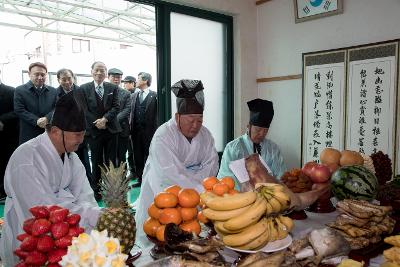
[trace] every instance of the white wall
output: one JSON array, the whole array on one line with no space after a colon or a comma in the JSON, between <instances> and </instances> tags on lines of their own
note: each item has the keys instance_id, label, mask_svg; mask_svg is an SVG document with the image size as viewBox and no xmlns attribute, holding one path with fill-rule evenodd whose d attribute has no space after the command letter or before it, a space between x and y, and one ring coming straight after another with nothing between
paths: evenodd
<instances>
[{"instance_id":1,"label":"white wall","mask_svg":"<svg viewBox=\"0 0 400 267\"><path fill-rule=\"evenodd\" d=\"M344 13L339 15L295 24L294 19L294 8L292 0L273 0L264 4L257 6L257 18L258 78L289 75L302 73L302 53L323 50L339 48L400 38L400 0L344 0ZM302 84L301 80L293 80L258 84L258 93L260 97L274 101L275 115L269 134L270 138L281 146L287 165L291 168L300 166L301 144L301 110Z\"/></svg>"},{"instance_id":2,"label":"white wall","mask_svg":"<svg viewBox=\"0 0 400 267\"><path fill-rule=\"evenodd\" d=\"M234 113L235 137L242 134L248 121L248 114L247 101L257 97L257 86L256 82L257 74L257 34L256 29L257 25L255 0L169 0L171 2L204 9L233 16L234 26Z\"/></svg>"}]
</instances>

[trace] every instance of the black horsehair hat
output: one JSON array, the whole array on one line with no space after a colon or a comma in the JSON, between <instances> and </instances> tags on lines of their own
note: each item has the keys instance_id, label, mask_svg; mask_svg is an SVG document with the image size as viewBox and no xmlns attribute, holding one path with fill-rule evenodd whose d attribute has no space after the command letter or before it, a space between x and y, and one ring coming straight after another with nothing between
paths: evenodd
<instances>
[{"instance_id":1,"label":"black horsehair hat","mask_svg":"<svg viewBox=\"0 0 400 267\"><path fill-rule=\"evenodd\" d=\"M269 128L274 115L273 102L270 101L257 98L257 99L252 100L247 102L250 111L250 115L249 124L256 126L265 128Z\"/></svg>"},{"instance_id":2,"label":"black horsehair hat","mask_svg":"<svg viewBox=\"0 0 400 267\"><path fill-rule=\"evenodd\" d=\"M86 130L86 122L84 112L84 105L82 102L80 97L78 97L78 93L74 90L71 92L66 94L60 98L56 103L54 112L51 121L51 126L55 126L64 131L75 132L80 132Z\"/></svg>"},{"instance_id":3,"label":"black horsehair hat","mask_svg":"<svg viewBox=\"0 0 400 267\"><path fill-rule=\"evenodd\" d=\"M204 95L203 90L204 88L201 80L196 80L184 79L175 83L171 88L176 97L177 113L182 114L203 114L204 108Z\"/></svg>"}]
</instances>

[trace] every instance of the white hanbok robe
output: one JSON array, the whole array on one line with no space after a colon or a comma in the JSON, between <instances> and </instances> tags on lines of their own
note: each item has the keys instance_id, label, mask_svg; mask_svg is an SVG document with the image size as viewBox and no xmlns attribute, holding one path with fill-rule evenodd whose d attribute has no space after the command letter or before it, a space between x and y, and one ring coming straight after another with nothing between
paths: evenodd
<instances>
[{"instance_id":1,"label":"white hanbok robe","mask_svg":"<svg viewBox=\"0 0 400 267\"><path fill-rule=\"evenodd\" d=\"M223 154L221 161L221 165L217 177L220 178L227 176L233 177L235 180L236 187L238 190L240 184L236 177L233 173L229 167L230 162L246 157L254 153L253 148L253 143L248 135L249 134L245 134L228 143L225 148ZM266 138L260 143L261 147L261 156L267 164L272 171L272 175L278 179L281 177L286 170L286 167L281 153L279 148L277 144L270 140Z\"/></svg>"},{"instance_id":2,"label":"white hanbok robe","mask_svg":"<svg viewBox=\"0 0 400 267\"><path fill-rule=\"evenodd\" d=\"M202 126L198 134L189 142L185 136L178 129L175 119L173 118L158 128L153 137L149 150L149 155L143 173L141 191L136 205L137 243L141 246L146 246L148 243L143 230L143 223L148 217L147 209L154 200L155 195L163 190L167 187L176 184L183 188L192 188L200 192L204 191L202 184L202 180L207 177L216 175L218 171L218 156L212 135L206 127Z\"/></svg>"},{"instance_id":3,"label":"white hanbok robe","mask_svg":"<svg viewBox=\"0 0 400 267\"><path fill-rule=\"evenodd\" d=\"M4 217L4 224L0 244L0 256L3 262L4 266L13 266L18 262L18 258L13 255L13 251L21 244L15 237L24 232L22 228L23 222L28 218L33 217L29 210L32 206L41 205L58 205L68 209L73 213L77 213L81 215L80 226L85 228L86 231L90 231L96 224L101 210L98 206L93 193L86 176L85 168L76 154L72 153L64 157L64 162L60 157L46 132L37 137L21 145L13 154L10 159L6 169L4 183L7 196L5 204Z\"/></svg>"}]
</instances>

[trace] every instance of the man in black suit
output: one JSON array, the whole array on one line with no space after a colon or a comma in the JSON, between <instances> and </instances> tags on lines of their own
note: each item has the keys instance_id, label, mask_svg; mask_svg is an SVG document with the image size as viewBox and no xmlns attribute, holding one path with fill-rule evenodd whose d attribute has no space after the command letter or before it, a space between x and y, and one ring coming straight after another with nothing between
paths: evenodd
<instances>
[{"instance_id":1,"label":"man in black suit","mask_svg":"<svg viewBox=\"0 0 400 267\"><path fill-rule=\"evenodd\" d=\"M149 153L149 147L153 136L158 126L157 115L157 93L149 88L151 85L152 78L149 73L141 72L138 75L137 86L140 90L135 92L131 97L131 115L130 117L131 133L133 145L133 149L136 172L138 179L137 183L132 186L141 186L143 170Z\"/></svg>"},{"instance_id":2,"label":"man in black suit","mask_svg":"<svg viewBox=\"0 0 400 267\"><path fill-rule=\"evenodd\" d=\"M18 118L14 111L13 101L15 88L6 85L0 81L0 138L1 142L0 157L0 198L6 197L4 190L4 175L7 164L10 157L18 145Z\"/></svg>"},{"instance_id":3,"label":"man in black suit","mask_svg":"<svg viewBox=\"0 0 400 267\"><path fill-rule=\"evenodd\" d=\"M122 162L126 162L126 154L128 147L130 139L129 118L131 107L130 97L130 93L126 90L121 88L120 86L123 73L122 71L116 68L111 68L108 72L108 78L110 82L115 84L115 85L119 86L118 91L118 97L119 101L120 111L117 116L117 120L121 129L117 136L117 148L116 155L117 161L116 159L118 165L122 163Z\"/></svg>"},{"instance_id":4,"label":"man in black suit","mask_svg":"<svg viewBox=\"0 0 400 267\"><path fill-rule=\"evenodd\" d=\"M19 145L41 134L45 131L45 127L51 119L52 111L57 98L57 93L56 89L45 84L47 73L47 67L42 63L37 62L30 64L28 69L29 73L30 81L23 85L19 86L15 89L14 100L14 110L19 118L20 127L19 138Z\"/></svg>"},{"instance_id":5,"label":"man in black suit","mask_svg":"<svg viewBox=\"0 0 400 267\"><path fill-rule=\"evenodd\" d=\"M119 111L118 94L118 86L104 81L107 73L107 68L103 62L95 61L91 67L91 71L94 81L81 85L80 89L83 93L84 97L86 101L87 109L85 113L87 126L86 131L86 137L91 151L92 171L92 178L91 185L94 191L97 200L101 199L99 183L101 176L100 167L106 162L112 161L116 166L116 140L119 130L119 126L117 122L117 115Z\"/></svg>"},{"instance_id":6,"label":"man in black suit","mask_svg":"<svg viewBox=\"0 0 400 267\"><path fill-rule=\"evenodd\" d=\"M57 89L57 101L63 96L68 93L72 92L74 90L77 92L76 95L82 97L83 97L82 93L79 88L74 82L75 81L74 74L72 70L63 68L58 71L56 75L58 82L61 85ZM86 174L90 182L91 180L91 170L88 153L88 145L85 139L79 146L78 150L75 151L78 156L82 162L85 168Z\"/></svg>"},{"instance_id":7,"label":"man in black suit","mask_svg":"<svg viewBox=\"0 0 400 267\"><path fill-rule=\"evenodd\" d=\"M128 175L129 179L134 179L136 176L134 168L133 151L132 139L129 131L128 151L128 159L127 157L129 173ZM132 76L125 76L125 78L121 81L124 85L124 89L126 90L131 94L135 93L136 85L136 78Z\"/></svg>"}]
</instances>

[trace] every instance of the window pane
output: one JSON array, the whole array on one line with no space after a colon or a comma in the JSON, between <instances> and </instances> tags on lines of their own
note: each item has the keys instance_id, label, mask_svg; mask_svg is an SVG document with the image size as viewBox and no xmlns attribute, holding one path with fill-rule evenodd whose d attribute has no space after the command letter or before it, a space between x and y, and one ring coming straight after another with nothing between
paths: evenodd
<instances>
[{"instance_id":1,"label":"window pane","mask_svg":"<svg viewBox=\"0 0 400 267\"><path fill-rule=\"evenodd\" d=\"M205 99L204 124L211 132L215 140L217 151L223 151L226 142L227 120L227 87L226 82L225 57L226 53L225 48L226 32L225 25L221 23L177 13L171 13L171 80L172 84L181 79L199 79L203 82ZM176 112L176 97L171 93L171 99L172 115Z\"/></svg>"}]
</instances>

